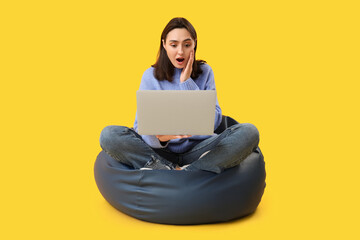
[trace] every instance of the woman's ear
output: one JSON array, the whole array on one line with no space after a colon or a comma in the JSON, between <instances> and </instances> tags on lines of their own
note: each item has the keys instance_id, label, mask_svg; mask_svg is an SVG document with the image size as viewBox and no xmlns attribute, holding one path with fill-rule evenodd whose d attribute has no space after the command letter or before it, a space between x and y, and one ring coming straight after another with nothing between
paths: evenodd
<instances>
[{"instance_id":1,"label":"woman's ear","mask_svg":"<svg viewBox=\"0 0 360 240\"><path fill-rule=\"evenodd\" d=\"M165 43L164 39L162 39L163 48L166 50Z\"/></svg>"}]
</instances>

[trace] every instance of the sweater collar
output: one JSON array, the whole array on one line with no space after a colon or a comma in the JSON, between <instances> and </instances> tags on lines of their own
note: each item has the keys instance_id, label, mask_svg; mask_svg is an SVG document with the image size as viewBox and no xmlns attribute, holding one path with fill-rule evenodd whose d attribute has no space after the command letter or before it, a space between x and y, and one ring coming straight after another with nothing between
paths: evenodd
<instances>
[{"instance_id":1,"label":"sweater collar","mask_svg":"<svg viewBox=\"0 0 360 240\"><path fill-rule=\"evenodd\" d=\"M182 68L174 68L176 73L181 73L182 72Z\"/></svg>"}]
</instances>

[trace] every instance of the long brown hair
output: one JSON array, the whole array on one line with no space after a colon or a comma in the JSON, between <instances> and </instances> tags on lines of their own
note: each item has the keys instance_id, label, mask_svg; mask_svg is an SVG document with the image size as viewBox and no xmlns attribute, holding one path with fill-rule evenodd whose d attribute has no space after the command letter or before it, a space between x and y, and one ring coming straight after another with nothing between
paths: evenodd
<instances>
[{"instance_id":1,"label":"long brown hair","mask_svg":"<svg viewBox=\"0 0 360 240\"><path fill-rule=\"evenodd\" d=\"M194 56L194 60L192 68L191 78L195 80L202 72L200 65L201 65L207 62L203 60L196 60L195 56L197 47L197 35L195 30L191 23L187 19L183 18L172 18L166 26L163 31L161 35L160 44L160 48L157 57L156 63L151 66L155 68L154 74L155 78L159 80L165 80L172 81L174 73L174 67L167 55L165 48L163 46L162 40L166 41L167 34L171 31L176 28L185 28L189 32L191 36L195 41Z\"/></svg>"}]
</instances>

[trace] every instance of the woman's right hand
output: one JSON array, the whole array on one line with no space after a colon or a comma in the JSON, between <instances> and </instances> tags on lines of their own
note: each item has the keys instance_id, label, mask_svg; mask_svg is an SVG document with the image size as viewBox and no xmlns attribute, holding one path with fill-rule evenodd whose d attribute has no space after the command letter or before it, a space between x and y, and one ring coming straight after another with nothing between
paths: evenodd
<instances>
[{"instance_id":1,"label":"woman's right hand","mask_svg":"<svg viewBox=\"0 0 360 240\"><path fill-rule=\"evenodd\" d=\"M186 81L186 80L190 78L192 71L192 67L194 60L194 51L193 49L190 53L190 56L188 61L186 65L182 70L180 77L180 82L182 83Z\"/></svg>"},{"instance_id":2,"label":"woman's right hand","mask_svg":"<svg viewBox=\"0 0 360 240\"><path fill-rule=\"evenodd\" d=\"M191 135L156 135L156 137L160 140L158 141L165 142L166 142L173 139L187 138L193 136Z\"/></svg>"}]
</instances>

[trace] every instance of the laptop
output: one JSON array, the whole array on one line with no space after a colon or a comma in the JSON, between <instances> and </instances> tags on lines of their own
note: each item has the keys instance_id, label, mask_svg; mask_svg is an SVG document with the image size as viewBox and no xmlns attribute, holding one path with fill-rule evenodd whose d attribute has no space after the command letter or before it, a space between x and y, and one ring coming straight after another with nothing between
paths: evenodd
<instances>
[{"instance_id":1,"label":"laptop","mask_svg":"<svg viewBox=\"0 0 360 240\"><path fill-rule=\"evenodd\" d=\"M212 135L214 132L215 117L216 101L216 90L138 90L136 94L137 96L137 109L138 133L142 135Z\"/></svg>"}]
</instances>

